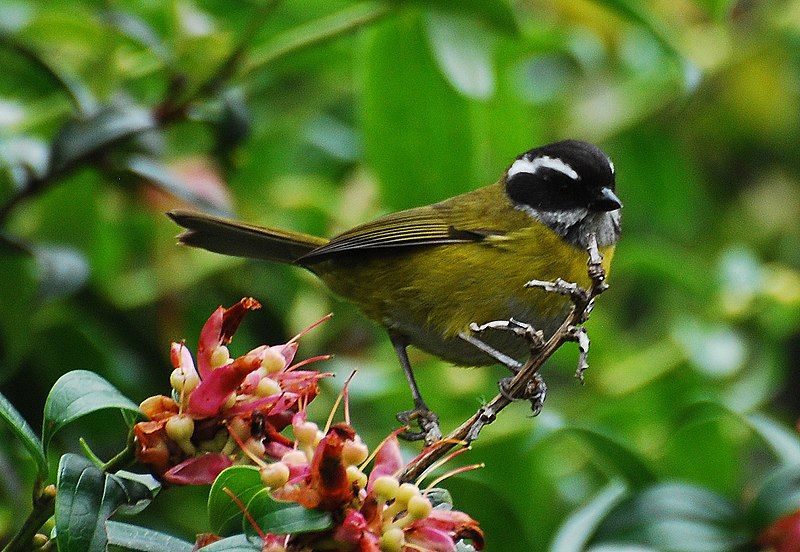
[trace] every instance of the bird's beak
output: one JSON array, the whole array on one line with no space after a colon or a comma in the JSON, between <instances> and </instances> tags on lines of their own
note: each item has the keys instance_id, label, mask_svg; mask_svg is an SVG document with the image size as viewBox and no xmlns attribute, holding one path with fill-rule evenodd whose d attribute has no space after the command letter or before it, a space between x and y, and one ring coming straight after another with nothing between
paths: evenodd
<instances>
[{"instance_id":1,"label":"bird's beak","mask_svg":"<svg viewBox=\"0 0 800 552\"><path fill-rule=\"evenodd\" d=\"M592 203L592 207L597 210L607 212L617 210L622 208L622 203L613 191L607 187L603 187L596 198Z\"/></svg>"}]
</instances>

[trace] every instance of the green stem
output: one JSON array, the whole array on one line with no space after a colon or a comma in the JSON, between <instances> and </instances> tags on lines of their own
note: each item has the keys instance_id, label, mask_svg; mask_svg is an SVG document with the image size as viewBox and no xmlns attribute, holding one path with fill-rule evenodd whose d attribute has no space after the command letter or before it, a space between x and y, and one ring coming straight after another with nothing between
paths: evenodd
<instances>
[{"instance_id":1,"label":"green stem","mask_svg":"<svg viewBox=\"0 0 800 552\"><path fill-rule=\"evenodd\" d=\"M128 465L133 459L135 455L135 435L133 431L130 430L125 448L107 462L98 467L104 472L112 473L117 470Z\"/></svg>"},{"instance_id":2,"label":"green stem","mask_svg":"<svg viewBox=\"0 0 800 552\"><path fill-rule=\"evenodd\" d=\"M50 485L44 489L42 493L34 501L32 511L21 528L3 550L3 552L27 552L31 550L33 537L54 513L56 490L54 486Z\"/></svg>"}]
</instances>

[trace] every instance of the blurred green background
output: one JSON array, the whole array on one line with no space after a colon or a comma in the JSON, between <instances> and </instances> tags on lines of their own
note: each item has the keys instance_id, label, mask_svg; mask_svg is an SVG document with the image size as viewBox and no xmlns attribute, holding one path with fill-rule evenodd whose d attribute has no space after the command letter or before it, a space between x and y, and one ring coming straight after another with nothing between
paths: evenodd
<instances>
[{"instance_id":1,"label":"blurred green background","mask_svg":"<svg viewBox=\"0 0 800 552\"><path fill-rule=\"evenodd\" d=\"M585 387L573 380L577 349L566 345L544 369L551 393L542 416L531 420L525 403L510 407L459 460L486 463L486 468L448 481L457 506L480 521L492 550L570 550L568 530L598 497L616 496L609 506L654 482L680 481L708 489L738 511L747 508L765 474L777 465L800 461L793 426L800 413L800 1L738 0L499 0L356 2L337 0L235 1L1 0L0 5L0 349L0 389L36 428L49 387L69 369L90 369L104 376L135 401L168 389L170 340L195 342L204 319L217 307L254 295L265 307L247 318L231 347L239 354L261 343L279 343L329 311L335 319L302 340L301 356L336 353L325 368L337 373L311 411L323 420L347 373L358 368L351 395L354 424L372 447L395 426L394 413L411 406L408 392L387 337L300 269L228 258L175 246L176 227L162 212L185 205L227 213L257 223L327 236L387 212L439 200L494 181L520 152L563 137L594 141L612 156L623 203L623 237L614 260L611 282L587 326L593 343ZM447 432L493 395L501 369L462 370L414 352L420 385ZM5 428L0 430L0 543L19 525L29 502L30 462ZM137 521L189 538L203 530L204 489L169 489ZM110 456L124 444L121 423L93 419L60 438L58 450L76 450L77 436L88 435L95 451ZM723 535L738 535L736 513Z\"/></svg>"}]
</instances>

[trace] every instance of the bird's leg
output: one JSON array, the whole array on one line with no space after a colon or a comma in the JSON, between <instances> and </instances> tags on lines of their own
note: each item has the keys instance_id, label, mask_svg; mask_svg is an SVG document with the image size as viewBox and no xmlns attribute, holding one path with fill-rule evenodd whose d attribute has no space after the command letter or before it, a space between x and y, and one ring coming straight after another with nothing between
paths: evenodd
<instances>
[{"instance_id":1,"label":"bird's leg","mask_svg":"<svg viewBox=\"0 0 800 552\"><path fill-rule=\"evenodd\" d=\"M492 347L483 341L471 335L464 332L459 332L459 338L474 346L501 364L507 367L511 372L515 374L521 369L522 365L520 362Z\"/></svg>"},{"instance_id":2,"label":"bird's leg","mask_svg":"<svg viewBox=\"0 0 800 552\"><path fill-rule=\"evenodd\" d=\"M395 334L389 335L410 387L414 404L414 409L398 413L397 418L401 423L408 424L415 420L421 429L417 432L407 431L400 434L400 437L411 441L424 439L428 446L441 439L442 435L438 423L438 416L430 410L423 399L411 367L406 350L407 342L405 338Z\"/></svg>"}]
</instances>

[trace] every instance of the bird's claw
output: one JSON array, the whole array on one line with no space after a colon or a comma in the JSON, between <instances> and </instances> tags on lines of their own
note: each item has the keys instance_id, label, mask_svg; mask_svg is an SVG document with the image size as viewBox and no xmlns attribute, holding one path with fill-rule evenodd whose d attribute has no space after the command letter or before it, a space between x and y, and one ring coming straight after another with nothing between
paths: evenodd
<instances>
[{"instance_id":1,"label":"bird's claw","mask_svg":"<svg viewBox=\"0 0 800 552\"><path fill-rule=\"evenodd\" d=\"M544 405L547 394L547 386L541 375L537 373L533 377L526 385L523 391L517 395L512 395L509 389L512 378L505 378L499 381L498 385L500 394L510 401L525 400L530 401L533 416L537 416L541 411Z\"/></svg>"},{"instance_id":2,"label":"bird's claw","mask_svg":"<svg viewBox=\"0 0 800 552\"><path fill-rule=\"evenodd\" d=\"M428 446L443 438L439 425L439 419L436 413L423 406L418 406L413 409L397 413L397 420L409 427L414 423L421 429L418 431L407 430L399 434L399 437L408 441L413 441L424 440Z\"/></svg>"}]
</instances>

